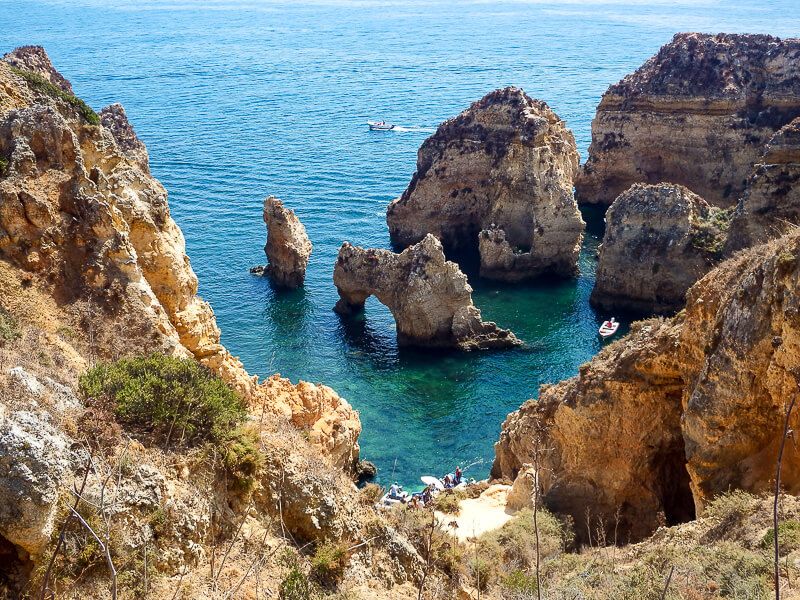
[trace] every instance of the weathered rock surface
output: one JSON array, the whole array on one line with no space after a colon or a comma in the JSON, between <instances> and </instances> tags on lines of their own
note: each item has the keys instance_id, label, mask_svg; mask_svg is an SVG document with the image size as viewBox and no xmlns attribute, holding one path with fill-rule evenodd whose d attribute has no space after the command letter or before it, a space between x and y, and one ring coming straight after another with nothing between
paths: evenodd
<instances>
[{"instance_id":1,"label":"weathered rock surface","mask_svg":"<svg viewBox=\"0 0 800 600\"><path fill-rule=\"evenodd\" d=\"M306 269L312 249L312 245L307 235L305 228L292 210L285 207L281 201L272 195L265 199L263 211L263 218L268 230L268 235L265 251L269 262L264 272L269 275L276 284L290 288L300 287L304 281Z\"/></svg>"},{"instance_id":2,"label":"weathered rock surface","mask_svg":"<svg viewBox=\"0 0 800 600\"><path fill-rule=\"evenodd\" d=\"M621 530L635 538L648 534L664 519L669 523L683 520L702 510L713 496L737 488L760 492L771 488L786 403L797 390L800 338L800 234L794 232L770 243L750 249L719 265L689 290L685 312L671 319L645 321L633 326L631 334L604 349L574 378L541 388L538 401L529 401L506 419L497 448L493 476L516 477L524 463L531 463L537 443L543 452L542 484L545 502L554 510L571 514L580 527L589 511L593 523L613 524L619 509ZM790 494L800 493L800 453L791 448L784 456L782 483ZM800 426L800 416L794 412L791 427Z\"/></svg>"},{"instance_id":3,"label":"weathered rock surface","mask_svg":"<svg viewBox=\"0 0 800 600\"><path fill-rule=\"evenodd\" d=\"M475 249L480 231L492 230L480 236L481 275L490 278L515 281L546 273L571 274L575 272L582 237L583 223L572 194L573 181L578 168L579 157L573 136L564 123L544 102L532 99L520 89L509 87L489 94L456 117L444 122L433 135L424 142L418 153L417 170L404 194L389 205L387 219L393 244L403 247L418 242L430 233L439 238L448 250Z\"/></svg>"},{"instance_id":4,"label":"weathered rock surface","mask_svg":"<svg viewBox=\"0 0 800 600\"><path fill-rule=\"evenodd\" d=\"M66 491L70 472L70 440L59 432L37 413L25 410L11 411L0 403L0 536L35 557L41 553L53 532L59 496Z\"/></svg>"},{"instance_id":5,"label":"weathered rock surface","mask_svg":"<svg viewBox=\"0 0 800 600\"><path fill-rule=\"evenodd\" d=\"M124 107L117 102L102 109L98 116L103 127L111 132L120 150L129 158L135 162L144 171L149 173L149 156L145 145L138 137L127 117Z\"/></svg>"},{"instance_id":6,"label":"weathered rock surface","mask_svg":"<svg viewBox=\"0 0 800 600\"><path fill-rule=\"evenodd\" d=\"M684 305L686 291L720 260L729 222L729 213L719 208L712 208L701 198L682 186L673 184L646 185L635 184L617 198L607 212L605 233L600 251L595 284L591 297L592 304L607 310L624 309L645 313L675 311Z\"/></svg>"},{"instance_id":7,"label":"weathered rock surface","mask_svg":"<svg viewBox=\"0 0 800 600\"><path fill-rule=\"evenodd\" d=\"M730 252L764 242L779 236L788 231L792 225L800 224L800 117L780 129L769 142L750 179L747 190L738 205L732 222L726 250Z\"/></svg>"},{"instance_id":8,"label":"weathered rock surface","mask_svg":"<svg viewBox=\"0 0 800 600\"><path fill-rule=\"evenodd\" d=\"M397 254L387 250L355 247L345 242L340 249L334 272L334 281L340 297L334 310L345 315L362 309L367 298L372 295L389 308L396 320L398 344L406 346L449 347L465 350L513 347L522 343L509 331L500 329L493 322L482 322L480 312L472 303L472 289L456 264L445 259L442 244L429 233L422 241Z\"/></svg>"},{"instance_id":9,"label":"weathered rock surface","mask_svg":"<svg viewBox=\"0 0 800 600\"><path fill-rule=\"evenodd\" d=\"M312 429L323 455L332 450L338 463L357 451L358 415L328 387L324 393L300 386L290 400L247 373L241 362L220 343L220 333L211 307L197 295L198 281L186 255L183 235L170 215L166 189L147 171L146 152L119 106L107 109L98 126L90 124L76 106L62 100L14 73L6 60L0 62L0 86L6 93L0 97L0 154L8 163L0 174L0 259L40 281L65 311L71 306L93 311L92 321L114 324L105 329L96 325L93 342L99 357L114 357L133 352L160 351L179 356L193 357L220 376L254 405L270 407L270 411L280 415L294 407L304 414L297 420ZM308 414L318 414L319 423L308 424ZM324 439L325 432L335 433L335 439ZM319 401L316 411L308 408ZM341 418L341 430L334 422Z\"/></svg>"},{"instance_id":10,"label":"weathered rock surface","mask_svg":"<svg viewBox=\"0 0 800 600\"><path fill-rule=\"evenodd\" d=\"M69 93L73 93L72 87L69 81L65 78L55 69L43 47L30 45L19 47L3 56L2 60L16 68L35 73L63 91Z\"/></svg>"},{"instance_id":11,"label":"weathered rock surface","mask_svg":"<svg viewBox=\"0 0 800 600\"><path fill-rule=\"evenodd\" d=\"M608 89L601 101L592 125L592 140L588 159L575 183L579 202L609 204L632 184L668 182L684 185L714 206L728 207L734 205L745 189L753 164L757 162L764 146L778 129L800 115L800 40L757 35L681 33L636 71Z\"/></svg>"}]
</instances>

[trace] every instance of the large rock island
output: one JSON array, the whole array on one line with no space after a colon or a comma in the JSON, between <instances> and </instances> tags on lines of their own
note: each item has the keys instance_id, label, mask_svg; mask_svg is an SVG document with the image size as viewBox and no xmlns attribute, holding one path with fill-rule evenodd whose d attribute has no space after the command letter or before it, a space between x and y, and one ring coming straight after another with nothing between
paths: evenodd
<instances>
[{"instance_id":1,"label":"large rock island","mask_svg":"<svg viewBox=\"0 0 800 600\"><path fill-rule=\"evenodd\" d=\"M735 204L744 190L754 163L758 161L764 146L778 129L800 115L800 40L758 35L681 33L636 71L610 87L603 97L592 125L592 140L587 161L575 184L579 202L609 204L621 193L635 183L677 183L685 186L714 206L729 207Z\"/></svg>"},{"instance_id":2,"label":"large rock island","mask_svg":"<svg viewBox=\"0 0 800 600\"><path fill-rule=\"evenodd\" d=\"M406 346L455 348L465 350L514 347L522 343L509 331L501 329L491 322L482 322L480 312L472 303L472 289L457 264L446 260L441 243L429 233L422 241L397 254L386 250L355 247L345 242L340 250L334 272L334 281L340 296L335 308L338 313L346 315L362 309L367 298L372 295L389 308L396 320L398 345Z\"/></svg>"},{"instance_id":3,"label":"large rock island","mask_svg":"<svg viewBox=\"0 0 800 600\"><path fill-rule=\"evenodd\" d=\"M624 309L642 313L662 313L676 311L684 305L686 291L720 260L727 233L729 211L709 206L703 199L682 186L671 184L648 185L637 183L615 200L606 215L606 229L600 250L595 285L591 295L591 303L607 310Z\"/></svg>"},{"instance_id":4,"label":"large rock island","mask_svg":"<svg viewBox=\"0 0 800 600\"><path fill-rule=\"evenodd\" d=\"M299 287L303 284L308 263L312 250L312 245L309 239L304 226L292 210L285 207L281 201L273 196L265 198L263 209L263 219L266 225L268 234L267 241L264 249L268 259L268 264L264 271L277 285L291 289Z\"/></svg>"},{"instance_id":5,"label":"large rock island","mask_svg":"<svg viewBox=\"0 0 800 600\"><path fill-rule=\"evenodd\" d=\"M404 193L389 205L387 219L393 244L402 247L418 242L430 233L441 240L448 252L479 249L481 257L481 275L489 278L513 281L534 277L543 273L570 274L575 272L584 225L572 194L573 180L577 172L579 159L573 136L564 123L544 102L532 99L521 89L510 87L489 94L456 117L444 122L419 150L416 172Z\"/></svg>"}]
</instances>

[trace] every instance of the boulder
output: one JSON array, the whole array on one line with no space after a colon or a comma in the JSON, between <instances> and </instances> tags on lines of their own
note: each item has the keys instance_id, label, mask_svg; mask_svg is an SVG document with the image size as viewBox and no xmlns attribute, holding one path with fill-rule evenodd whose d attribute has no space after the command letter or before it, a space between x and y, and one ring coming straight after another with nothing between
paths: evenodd
<instances>
[{"instance_id":1,"label":"boulder","mask_svg":"<svg viewBox=\"0 0 800 600\"><path fill-rule=\"evenodd\" d=\"M268 274L277 285L289 288L296 288L301 286L304 281L306 269L312 249L312 245L306 233L305 228L292 210L285 207L281 201L272 195L265 199L263 211L263 218L268 230L268 234L265 252L269 262L263 273Z\"/></svg>"},{"instance_id":2,"label":"boulder","mask_svg":"<svg viewBox=\"0 0 800 600\"><path fill-rule=\"evenodd\" d=\"M644 313L663 313L678 310L684 305L686 291L720 260L729 222L730 212L710 206L701 198L682 186L673 184L635 184L618 197L607 212L605 233L600 250L595 285L591 297L592 304L606 310L624 309Z\"/></svg>"},{"instance_id":3,"label":"boulder","mask_svg":"<svg viewBox=\"0 0 800 600\"><path fill-rule=\"evenodd\" d=\"M776 238L800 223L800 117L779 130L768 143L760 160L755 166L746 191L735 210L726 248L726 252L731 252Z\"/></svg>"},{"instance_id":4,"label":"boulder","mask_svg":"<svg viewBox=\"0 0 800 600\"><path fill-rule=\"evenodd\" d=\"M118 147L126 156L135 162L144 171L149 173L149 156L145 145L138 137L127 117L124 107L117 102L102 109L99 115L100 121L103 127L110 131Z\"/></svg>"},{"instance_id":5,"label":"boulder","mask_svg":"<svg viewBox=\"0 0 800 600\"><path fill-rule=\"evenodd\" d=\"M471 251L479 246L479 232L491 229L491 234L480 234L481 275L488 278L513 281L534 277L546 272L567 275L575 273L584 225L572 194L573 180L578 169L579 157L573 136L564 123L544 102L532 99L521 89L510 87L489 94L456 117L444 122L419 150L416 172L404 193L388 206L387 216L392 242L402 248L420 241L429 233L440 239L448 251Z\"/></svg>"},{"instance_id":6,"label":"boulder","mask_svg":"<svg viewBox=\"0 0 800 600\"><path fill-rule=\"evenodd\" d=\"M674 183L684 185L714 206L727 207L735 205L745 188L754 163L758 161L764 146L778 129L800 115L800 80L796 75L800 66L800 39L781 39L765 35L679 33L640 68L609 88L602 98L592 124L592 141L587 160L574 185L579 202L609 204L634 183Z\"/></svg>"},{"instance_id":7,"label":"boulder","mask_svg":"<svg viewBox=\"0 0 800 600\"><path fill-rule=\"evenodd\" d=\"M445 259L442 244L429 233L422 241L397 254L387 250L355 247L345 242L340 249L334 272L334 281L340 296L335 308L338 313L347 315L362 309L367 298L373 295L391 311L396 321L398 344L402 346L453 348L464 350L513 347L522 344L510 331L500 329L493 322L482 322L480 312L472 303L472 289L456 264Z\"/></svg>"}]
</instances>

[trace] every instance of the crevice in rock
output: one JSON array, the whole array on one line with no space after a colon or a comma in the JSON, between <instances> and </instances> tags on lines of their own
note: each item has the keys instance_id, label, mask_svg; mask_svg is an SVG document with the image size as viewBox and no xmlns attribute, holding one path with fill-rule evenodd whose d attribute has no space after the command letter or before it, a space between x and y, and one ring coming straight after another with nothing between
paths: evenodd
<instances>
[{"instance_id":1,"label":"crevice in rock","mask_svg":"<svg viewBox=\"0 0 800 600\"><path fill-rule=\"evenodd\" d=\"M0 598L15 598L20 597L21 592L33 569L33 564L26 552L9 541L0 534Z\"/></svg>"},{"instance_id":2,"label":"crevice in rock","mask_svg":"<svg viewBox=\"0 0 800 600\"><path fill-rule=\"evenodd\" d=\"M654 456L651 465L651 471L655 476L660 488L656 492L661 502L666 522L670 526L687 522L695 519L695 504L690 485L690 478L686 467L687 461L682 438Z\"/></svg>"}]
</instances>

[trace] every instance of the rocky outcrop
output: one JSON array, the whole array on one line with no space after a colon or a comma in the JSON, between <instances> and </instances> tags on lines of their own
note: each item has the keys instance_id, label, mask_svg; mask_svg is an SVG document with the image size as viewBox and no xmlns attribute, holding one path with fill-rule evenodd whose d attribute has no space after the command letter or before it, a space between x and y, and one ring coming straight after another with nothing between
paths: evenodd
<instances>
[{"instance_id":1,"label":"rocky outcrop","mask_svg":"<svg viewBox=\"0 0 800 600\"><path fill-rule=\"evenodd\" d=\"M767 145L759 162L755 167L746 192L738 204L731 226L726 251L730 252L761 243L779 236L786 232L794 225L800 224L800 117L785 126L776 133Z\"/></svg>"},{"instance_id":2,"label":"rocky outcrop","mask_svg":"<svg viewBox=\"0 0 800 600\"><path fill-rule=\"evenodd\" d=\"M600 102L592 127L592 140L587 161L574 185L580 202L608 204L633 184L668 182L684 185L714 206L732 207L743 193L753 165L757 162L764 146L778 129L800 115L800 80L796 76L800 63L800 40L757 35L681 33L636 71L608 89Z\"/></svg>"},{"instance_id":3,"label":"rocky outcrop","mask_svg":"<svg viewBox=\"0 0 800 600\"><path fill-rule=\"evenodd\" d=\"M710 498L736 488L759 492L770 489L786 403L797 390L800 360L800 233L792 233L771 243L748 250L716 267L688 291L686 311L669 320L649 320L633 326L631 334L604 349L572 379L541 388L538 401L529 401L506 419L496 450L493 476L516 477L524 463L531 463L537 444L541 452L544 501L555 510L573 515L577 524L585 523L588 511L592 522L613 524L619 510L621 530L635 539L647 534L662 522L677 522L703 511ZM800 453L792 450L784 455L782 482L789 494L800 493ZM792 428L800 425L800 415L793 413Z\"/></svg>"},{"instance_id":4,"label":"rocky outcrop","mask_svg":"<svg viewBox=\"0 0 800 600\"><path fill-rule=\"evenodd\" d=\"M141 145L120 108L109 107L96 126L86 118L86 110L13 71L8 63L0 60L0 86L8 92L0 100L0 155L5 161L0 173L0 258L47 287L64 311L93 312L93 352L101 358L153 351L194 358L220 376L252 404L266 406L277 415L297 407L304 415L296 420L315 430L321 453L334 452L337 463L357 452L358 416L347 403L333 392L322 394L300 387L287 404L285 396L274 394L275 386L260 384L220 342L220 333L211 307L197 295L198 280L185 253L184 237L170 215L166 189L148 173ZM332 439L323 439L323 432L338 430L334 422L341 418L341 432ZM308 424L309 413L319 414L319 424ZM316 412L307 406L321 401ZM105 329L97 322L114 324Z\"/></svg>"},{"instance_id":5,"label":"rocky outcrop","mask_svg":"<svg viewBox=\"0 0 800 600\"><path fill-rule=\"evenodd\" d=\"M149 156L145 145L138 137L127 117L124 107L117 102L102 109L99 115L100 121L103 127L111 132L118 147L124 154L138 165L144 172L149 173Z\"/></svg>"},{"instance_id":6,"label":"rocky outcrop","mask_svg":"<svg viewBox=\"0 0 800 600\"><path fill-rule=\"evenodd\" d=\"M668 184L650 185L636 184L617 198L607 212L605 233L600 250L595 285L591 297L591 303L606 310L623 309L646 313L676 311L684 305L686 291L719 261L727 232L729 212L722 209L710 207L703 199L680 185Z\"/></svg>"},{"instance_id":7,"label":"rocky outcrop","mask_svg":"<svg viewBox=\"0 0 800 600\"><path fill-rule=\"evenodd\" d=\"M443 347L465 350L513 347L521 343L511 332L498 328L495 323L482 321L480 311L473 305L470 287L465 276L454 262L446 261L441 243L429 233L422 241L397 254L386 250L355 247L345 242L340 249L334 272L334 281L340 296L335 309L338 313L346 315L362 309L367 298L372 295L389 308L396 320L398 344L402 346Z\"/></svg>"},{"instance_id":8,"label":"rocky outcrop","mask_svg":"<svg viewBox=\"0 0 800 600\"><path fill-rule=\"evenodd\" d=\"M60 74L54 67L51 62L49 57L43 47L39 46L30 45L19 47L3 56L2 60L15 68L34 73L61 90L69 94L73 93L72 87L69 81Z\"/></svg>"},{"instance_id":9,"label":"rocky outcrop","mask_svg":"<svg viewBox=\"0 0 800 600\"><path fill-rule=\"evenodd\" d=\"M269 262L264 272L269 275L276 284L284 287L293 288L300 287L304 281L306 269L312 249L312 245L306 233L305 228L291 209L285 208L282 202L273 196L269 196L265 199L263 211L263 218L268 230L268 235L265 251Z\"/></svg>"},{"instance_id":10,"label":"rocky outcrop","mask_svg":"<svg viewBox=\"0 0 800 600\"><path fill-rule=\"evenodd\" d=\"M489 94L456 117L444 122L419 150L416 172L404 194L389 205L387 219L393 244L403 247L418 242L430 233L440 239L448 251L471 250L479 246L481 254L481 275L489 278L514 281L537 276L543 273L571 274L575 272L582 237L583 223L572 195L573 180L577 172L579 158L573 136L564 123L544 102L532 99L520 89L509 87Z\"/></svg>"}]
</instances>

